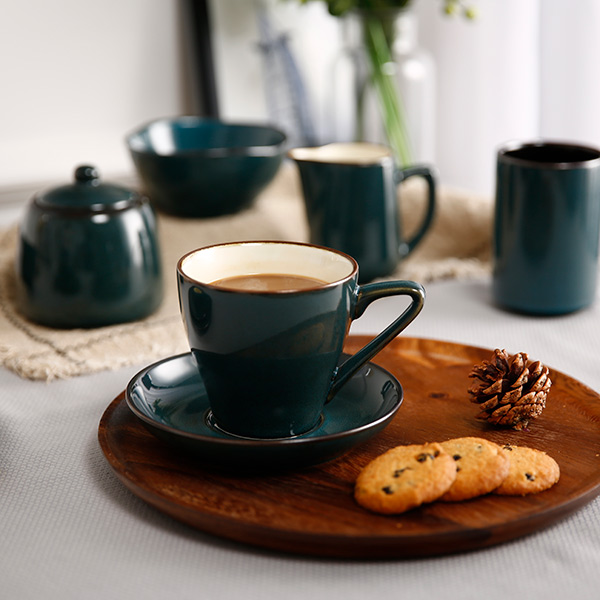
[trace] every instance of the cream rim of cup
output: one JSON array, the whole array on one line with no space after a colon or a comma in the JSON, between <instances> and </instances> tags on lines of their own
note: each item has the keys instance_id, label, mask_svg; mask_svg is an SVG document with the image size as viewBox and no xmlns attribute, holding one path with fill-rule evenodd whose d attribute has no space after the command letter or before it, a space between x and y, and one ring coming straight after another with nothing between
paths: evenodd
<instances>
[{"instance_id":1,"label":"cream rim of cup","mask_svg":"<svg viewBox=\"0 0 600 600\"><path fill-rule=\"evenodd\" d=\"M178 263L178 271L191 280L204 284L211 284L222 279L244 275L277 274L293 275L317 279L329 285L343 281L353 276L358 268L356 261L344 253L323 247L300 243L265 241L237 242L209 246L192 251L182 257Z\"/></svg>"},{"instance_id":2,"label":"cream rim of cup","mask_svg":"<svg viewBox=\"0 0 600 600\"><path fill-rule=\"evenodd\" d=\"M289 156L295 160L328 163L335 164L366 165L377 164L384 160L392 158L391 150L387 147L382 145L366 142L344 142L340 143L333 143L322 146L309 148L296 148L289 151Z\"/></svg>"}]
</instances>

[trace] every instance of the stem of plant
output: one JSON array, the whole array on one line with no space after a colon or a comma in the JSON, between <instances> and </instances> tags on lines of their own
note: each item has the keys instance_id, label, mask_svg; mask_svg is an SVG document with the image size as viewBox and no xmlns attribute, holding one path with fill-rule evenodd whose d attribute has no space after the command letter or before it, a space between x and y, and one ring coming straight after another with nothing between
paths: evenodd
<instances>
[{"instance_id":1,"label":"stem of plant","mask_svg":"<svg viewBox=\"0 0 600 600\"><path fill-rule=\"evenodd\" d=\"M405 113L393 79L394 73L386 72L386 65L393 63L389 46L380 20L374 17L366 16L365 39L372 71L373 84L377 94L382 112L385 130L391 147L401 167L412 163L411 157L410 143L406 125Z\"/></svg>"}]
</instances>

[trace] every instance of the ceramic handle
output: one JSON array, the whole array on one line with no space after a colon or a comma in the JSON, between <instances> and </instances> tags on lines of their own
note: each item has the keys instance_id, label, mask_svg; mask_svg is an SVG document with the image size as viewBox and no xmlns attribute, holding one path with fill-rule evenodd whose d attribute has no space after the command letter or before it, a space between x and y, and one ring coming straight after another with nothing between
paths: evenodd
<instances>
[{"instance_id":1,"label":"ceramic handle","mask_svg":"<svg viewBox=\"0 0 600 600\"><path fill-rule=\"evenodd\" d=\"M401 169L397 169L395 173L396 184L398 185L410 177L417 176L424 178L426 180L428 189L426 213L420 226L414 234L411 239L403 243L399 251L401 258L411 253L419 243L428 230L432 223L435 211L436 193L436 185L433 170L426 166L414 166Z\"/></svg>"},{"instance_id":2,"label":"ceramic handle","mask_svg":"<svg viewBox=\"0 0 600 600\"><path fill-rule=\"evenodd\" d=\"M413 321L423 308L425 297L425 289L420 284L409 281L386 281L359 286L357 301L352 319L357 319L361 317L368 306L373 302L381 298L398 295L408 295L411 299L411 303L398 318L372 340L356 353L349 358L339 367L334 376L327 400L330 401L344 384L355 374L357 370L372 358L388 344L404 329Z\"/></svg>"}]
</instances>

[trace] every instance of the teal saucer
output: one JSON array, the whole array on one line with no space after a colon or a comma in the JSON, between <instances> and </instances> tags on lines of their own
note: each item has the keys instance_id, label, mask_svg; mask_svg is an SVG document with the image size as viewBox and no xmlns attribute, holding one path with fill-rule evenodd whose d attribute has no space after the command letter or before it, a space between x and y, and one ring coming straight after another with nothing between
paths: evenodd
<instances>
[{"instance_id":1,"label":"teal saucer","mask_svg":"<svg viewBox=\"0 0 600 600\"><path fill-rule=\"evenodd\" d=\"M153 434L169 444L192 455L207 467L228 467L247 470L281 470L321 463L338 457L382 430L391 420L402 403L403 391L399 382L388 372L373 363L366 364L324 408L320 423L311 431L295 437L276 439L249 439L226 434L212 422L209 404L204 385L191 352L162 360L147 367L132 378L127 387L125 395L128 407Z\"/></svg>"}]
</instances>

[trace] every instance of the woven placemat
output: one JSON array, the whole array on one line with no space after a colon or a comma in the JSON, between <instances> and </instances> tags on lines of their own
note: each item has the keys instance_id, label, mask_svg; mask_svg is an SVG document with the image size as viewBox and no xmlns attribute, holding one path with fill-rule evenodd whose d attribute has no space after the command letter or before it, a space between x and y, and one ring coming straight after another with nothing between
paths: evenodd
<instances>
[{"instance_id":1,"label":"woven placemat","mask_svg":"<svg viewBox=\"0 0 600 600\"><path fill-rule=\"evenodd\" d=\"M179 313L175 273L176 261L185 253L197 247L227 241L261 239L307 241L308 232L297 173L293 165L285 164L272 184L261 195L252 207L235 215L210 219L180 219L160 214L158 223L164 273L164 299L158 310L148 318L130 323L94 329L58 330L40 326L25 319L16 306L14 265L17 234L17 225L0 232L0 364L23 377L36 380L64 378L154 361L188 349ZM438 195L438 209L433 227L421 244L390 278L412 279L424 283L436 279L454 277L471 278L489 273L491 205L489 199L443 188ZM409 233L418 222L424 206L424 189L408 181L402 191L401 208L404 229Z\"/></svg>"}]
</instances>

